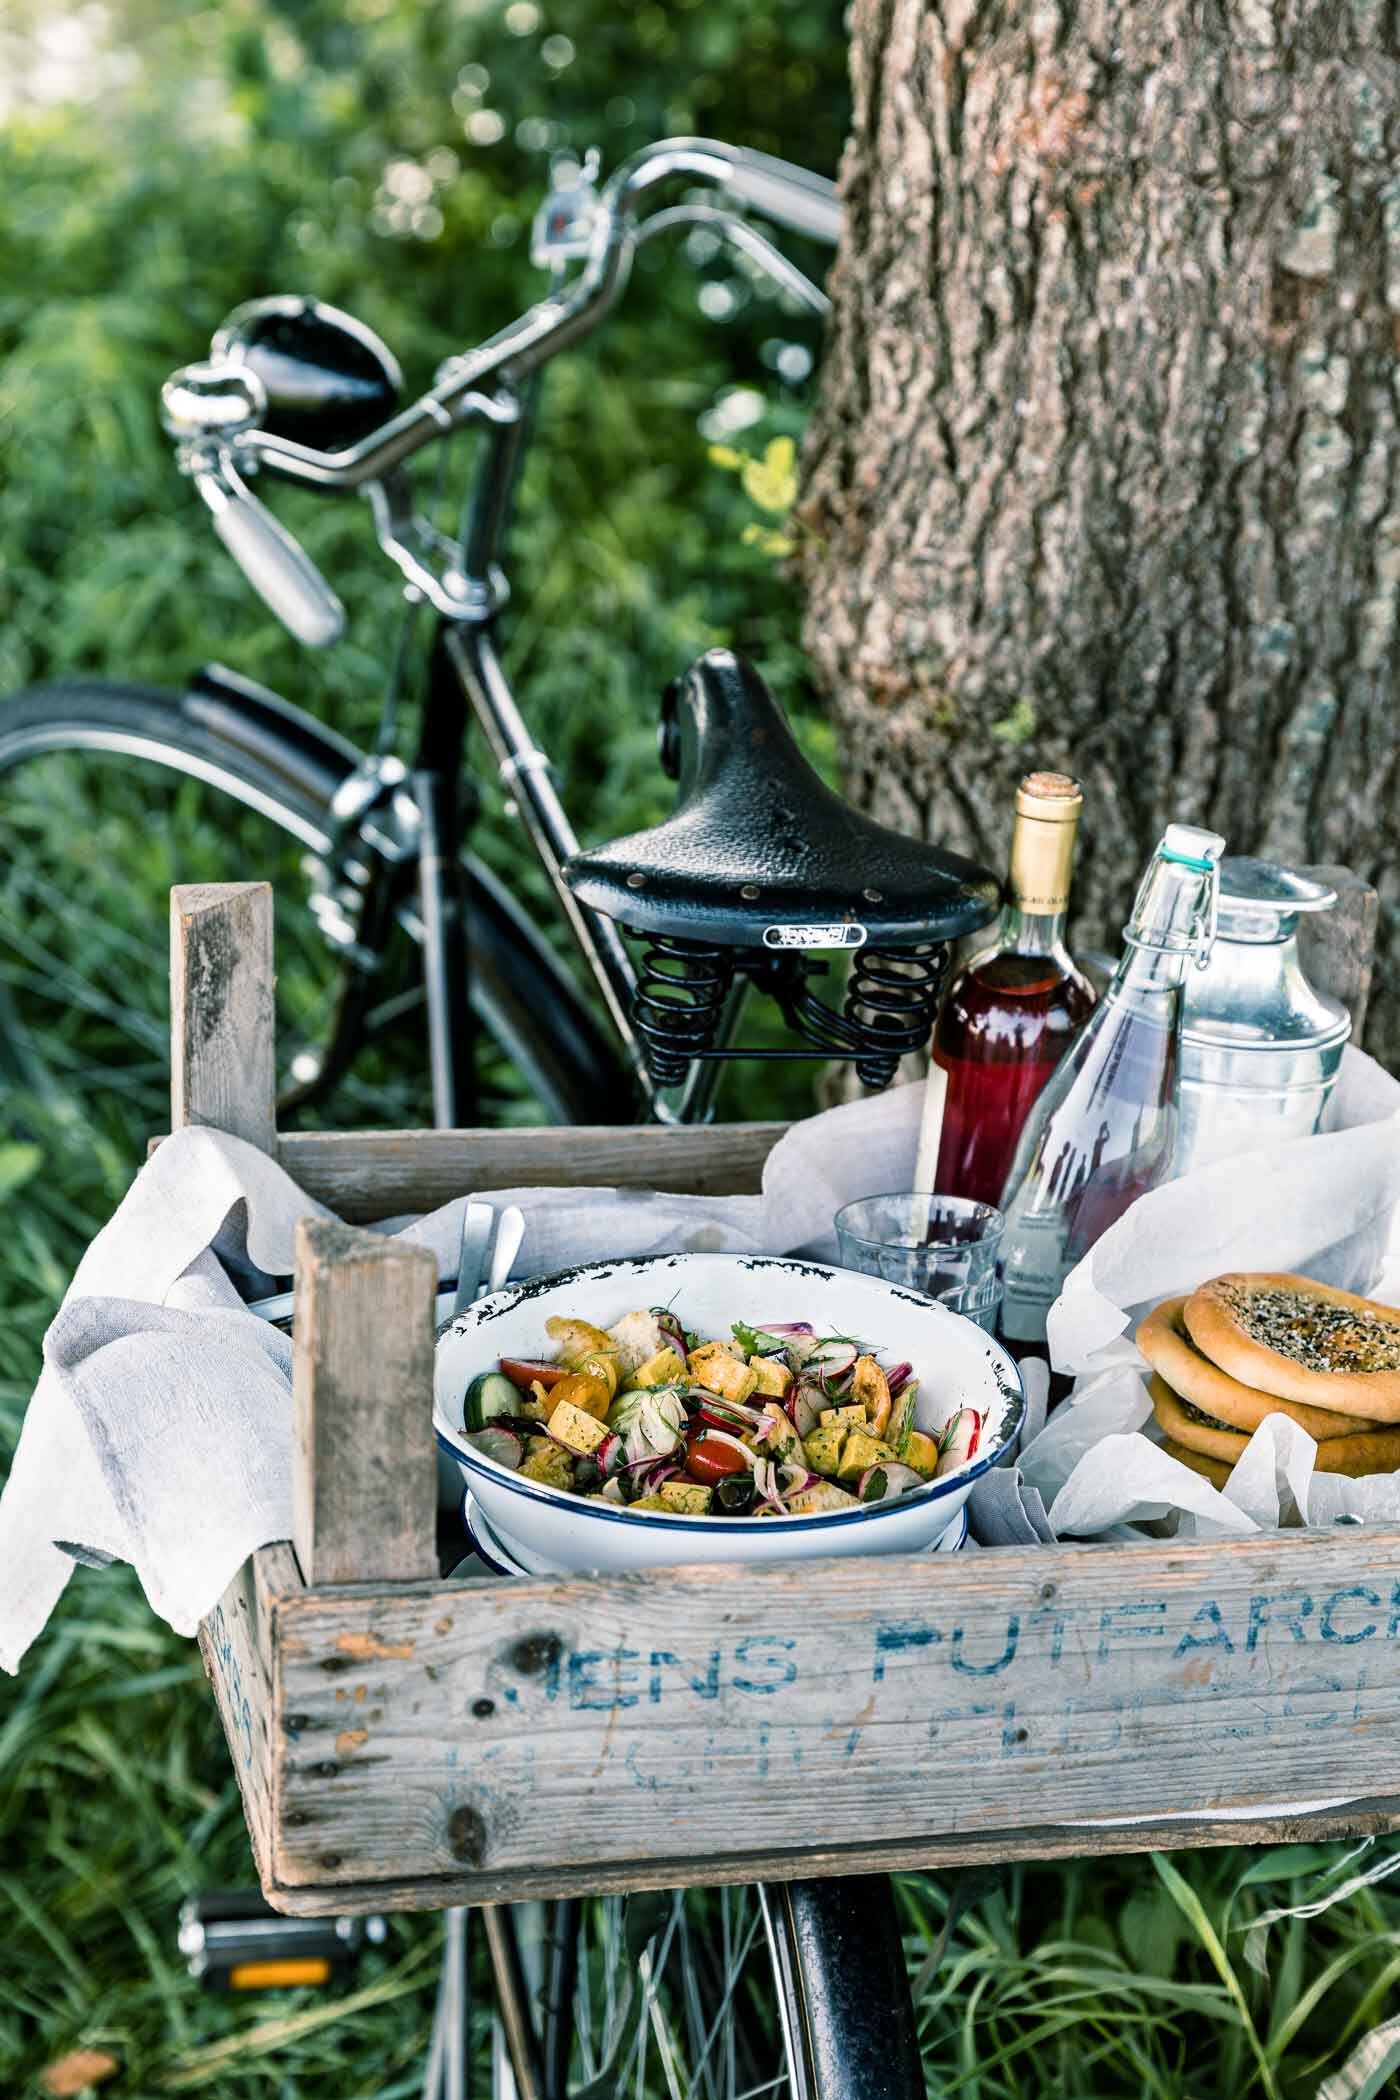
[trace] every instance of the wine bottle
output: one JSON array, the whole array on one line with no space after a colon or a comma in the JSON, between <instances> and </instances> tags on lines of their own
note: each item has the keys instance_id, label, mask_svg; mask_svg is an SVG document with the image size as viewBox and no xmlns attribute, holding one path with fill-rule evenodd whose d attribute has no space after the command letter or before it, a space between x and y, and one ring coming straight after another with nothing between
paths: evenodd
<instances>
[{"instance_id":1,"label":"wine bottle","mask_svg":"<svg viewBox=\"0 0 1400 2100\"><path fill-rule=\"evenodd\" d=\"M1148 867L1124 932L1125 950L1110 985L1039 1097L1021 1135L1000 1205L1007 1214L1002 1332L1015 1353L1044 1354L1046 1317L1070 1270L1138 1196L1171 1177L1176 1130L1176 1097L1183 980L1192 956L1204 967L1213 938L1219 862L1225 843L1217 834L1184 825L1170 825Z\"/></svg>"},{"instance_id":2,"label":"wine bottle","mask_svg":"<svg viewBox=\"0 0 1400 2100\"><path fill-rule=\"evenodd\" d=\"M1073 851L1083 799L1077 784L1063 773L1035 772L1025 777L1016 796L1006 904L992 941L959 970L949 986L934 1033L930 1055L949 1075L934 1188L990 1204L999 1203L1019 1137L1032 1106L1094 1003L1095 992L1066 949L1064 935Z\"/></svg>"}]
</instances>

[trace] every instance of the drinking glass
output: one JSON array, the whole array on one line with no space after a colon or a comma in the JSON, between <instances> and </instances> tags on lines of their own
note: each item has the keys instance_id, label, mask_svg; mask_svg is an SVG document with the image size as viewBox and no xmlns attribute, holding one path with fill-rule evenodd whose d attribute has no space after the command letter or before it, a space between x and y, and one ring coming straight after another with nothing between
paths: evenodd
<instances>
[{"instance_id":1,"label":"drinking glass","mask_svg":"<svg viewBox=\"0 0 1400 2100\"><path fill-rule=\"evenodd\" d=\"M878 1195L852 1202L836 1214L835 1223L841 1265L913 1289L970 1318L989 1333L994 1330L1002 1289L998 1258L1005 1218L998 1208L972 1199L917 1191Z\"/></svg>"}]
</instances>

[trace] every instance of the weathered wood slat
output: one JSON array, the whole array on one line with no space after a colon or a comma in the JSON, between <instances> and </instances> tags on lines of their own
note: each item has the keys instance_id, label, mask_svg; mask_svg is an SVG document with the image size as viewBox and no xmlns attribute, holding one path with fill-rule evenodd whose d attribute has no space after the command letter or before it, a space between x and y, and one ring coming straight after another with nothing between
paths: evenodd
<instances>
[{"instance_id":1,"label":"weathered wood slat","mask_svg":"<svg viewBox=\"0 0 1400 2100\"><path fill-rule=\"evenodd\" d=\"M272 1618L279 1595L303 1590L298 1569L288 1546L273 1546L252 1557L236 1575L212 1613L200 1624L199 1643L206 1671L213 1687L239 1784L254 1857L261 1879L270 1878L275 1830L274 1782L278 1660Z\"/></svg>"},{"instance_id":2,"label":"weathered wood slat","mask_svg":"<svg viewBox=\"0 0 1400 2100\"><path fill-rule=\"evenodd\" d=\"M1361 1045L1373 973L1379 906L1376 888L1343 866L1314 865L1302 872L1331 885L1338 893L1337 905L1323 914L1304 914L1299 922L1299 950L1304 969L1311 981L1347 1006L1353 1018L1352 1042Z\"/></svg>"},{"instance_id":3,"label":"weathered wood slat","mask_svg":"<svg viewBox=\"0 0 1400 2100\"><path fill-rule=\"evenodd\" d=\"M272 890L268 883L176 886L171 892L172 1128L193 1124L215 1126L270 1152L275 1145L275 1072Z\"/></svg>"},{"instance_id":4,"label":"weathered wood slat","mask_svg":"<svg viewBox=\"0 0 1400 2100\"><path fill-rule=\"evenodd\" d=\"M541 1866L507 1875L463 1872L427 1879L386 1879L370 1883L286 1887L265 1879L264 1892L275 1908L289 1915L316 1916L378 1912L436 1911L452 1904L479 1904L554 1896L618 1893L647 1889L826 1877L873 1872L941 1871L967 1865L993 1865L1237 1845L1245 1846L1349 1840L1388 1834L1400 1827L1400 1797L1356 1802L1344 1810L1232 1820L1185 1820L1090 1829L1080 1825L1015 1826L981 1835L832 1846L815 1842L806 1853L682 1853L662 1862L647 1858L580 1869Z\"/></svg>"},{"instance_id":5,"label":"weathered wood slat","mask_svg":"<svg viewBox=\"0 0 1400 2100\"><path fill-rule=\"evenodd\" d=\"M298 1224L293 1389L294 1425L293 1524L297 1559L308 1583L430 1578L438 1572L435 1539L436 1471L431 1416L437 1263L429 1249L309 1217Z\"/></svg>"},{"instance_id":6,"label":"weathered wood slat","mask_svg":"<svg viewBox=\"0 0 1400 2100\"><path fill-rule=\"evenodd\" d=\"M1349 1532L1177 1547L1086 1546L903 1561L806 1563L789 1569L686 1569L625 1578L305 1591L278 1604L277 1828L272 1879L278 1890L421 1884L432 1896L637 1883L717 1878L716 1860L691 1858L687 1833L714 1797L762 1804L761 1847L743 1848L734 1876L821 1871L827 1858L903 1865L995 1841L1003 1856L1043 1857L1045 1834L1082 1822L1072 1848L1116 1850L1181 1839L1177 1825L1141 1825L1143 1814L1182 1813L1203 1829L1231 1809L1262 1825L1274 1804L1324 1804L1351 1827L1352 1804L1400 1796L1400 1535Z\"/></svg>"},{"instance_id":7,"label":"weathered wood slat","mask_svg":"<svg viewBox=\"0 0 1400 2100\"><path fill-rule=\"evenodd\" d=\"M680 1193L721 1194L757 1192L767 1155L787 1127L780 1122L696 1127L603 1127L287 1134L278 1140L276 1156L307 1193L352 1223L434 1209L469 1190L480 1192L515 1186L649 1186Z\"/></svg>"}]
</instances>

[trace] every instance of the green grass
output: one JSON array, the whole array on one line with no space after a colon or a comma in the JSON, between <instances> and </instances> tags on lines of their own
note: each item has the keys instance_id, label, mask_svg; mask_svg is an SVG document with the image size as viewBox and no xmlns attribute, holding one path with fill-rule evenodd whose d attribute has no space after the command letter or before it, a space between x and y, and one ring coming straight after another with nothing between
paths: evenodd
<instances>
[{"instance_id":1,"label":"green grass","mask_svg":"<svg viewBox=\"0 0 1400 2100\"><path fill-rule=\"evenodd\" d=\"M191 0L129 0L121 10L139 74L92 105L19 106L0 130L0 692L59 674L174 680L212 654L280 688L355 738L372 734L398 612L360 505L277 499L353 610L347 640L327 659L296 650L250 598L175 472L152 410L160 377L199 352L223 312L249 293L302 286L349 307L387 335L417 388L447 351L491 332L537 293L523 237L552 145L601 143L609 163L666 131L705 130L834 167L847 111L837 0L569 1L536 13L397 0L218 7ZM7 1929L0 1978L0 2092L26 2093L39 2066L78 2041L113 2048L126 2067L118 2092L384 2100L416 2092L430 2009L435 1923L398 1919L347 1999L232 2002L201 1996L174 1953L174 1916L186 1892L250 1874L235 1786L195 1651L152 1618L129 1571L81 1572L17 1681L0 1681L0 1863ZM1400 1964L1400 1898L1386 1882L1357 1888L1316 1917L1276 1920L1262 1945L1246 1929L1268 1911L1345 1887L1349 1869L1335 1847L1059 1865L901 1883L932 2090L987 2100L1040 2096L1309 2096L1392 2011ZM699 420L737 382L763 394L750 442L800 430L807 392L774 379L774 344L817 341L810 325L764 302L719 258L703 266L738 302L724 327L701 318L692 281L650 250L617 327L555 373L522 502L509 659L587 839L653 821L667 805L652 753L656 695L710 641L734 641L762 663L828 772L836 754L803 677L792 593L742 535L754 516L734 477L710 468ZM295 908L297 863L253 817L231 818L199 790L56 761L7 784L0 798L0 997L48 1007L39 1071L0 1067L0 1451L12 1448L48 1321L80 1251L124 1191L165 1093L164 900L171 881L268 874L278 883L281 999L289 1028L314 1030L328 965ZM335 1108L345 1122L422 1119L422 1057L370 1062ZM386 171L400 162L434 170L431 239L386 225ZM488 793L479 844L538 911L545 900L499 797ZM784 1093L750 1074L736 1098L740 1113L789 1112L805 1099L801 1074ZM0 89L21 45L39 0L19 0L0 28ZM505 1071L486 1074L494 1115L529 1114ZM510 119L497 145L474 144L463 128L485 109ZM574 55L555 66L544 39L566 33Z\"/></svg>"}]
</instances>

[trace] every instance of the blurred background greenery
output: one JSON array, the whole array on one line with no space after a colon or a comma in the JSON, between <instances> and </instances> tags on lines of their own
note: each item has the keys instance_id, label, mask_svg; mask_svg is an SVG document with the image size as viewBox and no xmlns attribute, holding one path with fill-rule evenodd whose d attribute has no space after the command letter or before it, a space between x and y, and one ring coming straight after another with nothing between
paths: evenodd
<instances>
[{"instance_id":1,"label":"blurred background greenery","mask_svg":"<svg viewBox=\"0 0 1400 2100\"><path fill-rule=\"evenodd\" d=\"M91 0L73 7L9 0L0 14L0 694L54 676L103 675L171 684L211 655L273 685L360 741L373 731L400 614L361 505L277 498L352 610L348 639L324 659L299 651L265 615L214 541L155 424L156 389L243 297L301 288L347 308L383 334L418 389L444 354L486 336L539 294L527 233L553 155L599 146L606 166L666 133L704 131L834 170L849 106L837 0L283 0ZM415 2092L429 2013L433 1922L400 1920L368 1970L373 2006L293 2007L290 2026L196 1994L172 1952L180 1895L249 1872L236 1794L195 1653L153 1620L129 1575L78 1573L54 1627L0 1700L0 1884L11 1910L0 1996L0 2090L23 2091L44 2062L78 2040L111 2048L127 2065L119 2091L391 2098ZM662 246L643 251L630 301L602 339L554 370L521 506L509 657L586 838L655 820L668 801L652 756L656 694L709 642L734 642L765 667L819 765L833 769L831 740L805 685L790 587L744 532L756 517L735 477L710 466L708 446L800 434L819 337L700 234L683 270ZM931 2078L974 2095L1308 2093L1383 2013L1400 1965L1400 1908L1376 1888L1277 1934L1268 1976L1241 1962L1237 1927L1338 1858L1324 1847L1183 1861L1184 1882L1139 1860L994 1876L953 1916L946 1886L912 1879L903 1890ZM257 821L111 770L45 760L0 795L0 995L94 985L136 1047L117 1079L75 1066L38 1087L20 1066L1 1072L0 1431L12 1447L47 1323L79 1252L126 1186L165 1091L164 898L170 881L296 872ZM343 1120L422 1119L414 1072L371 1066L336 1107ZM278 952L287 997L313 1018L326 972L303 928L283 921ZM534 895L506 812L488 796L480 845L497 870ZM792 1110L803 1097L766 1080L739 1111ZM490 1072L493 1112L527 1115L506 1071Z\"/></svg>"}]
</instances>

